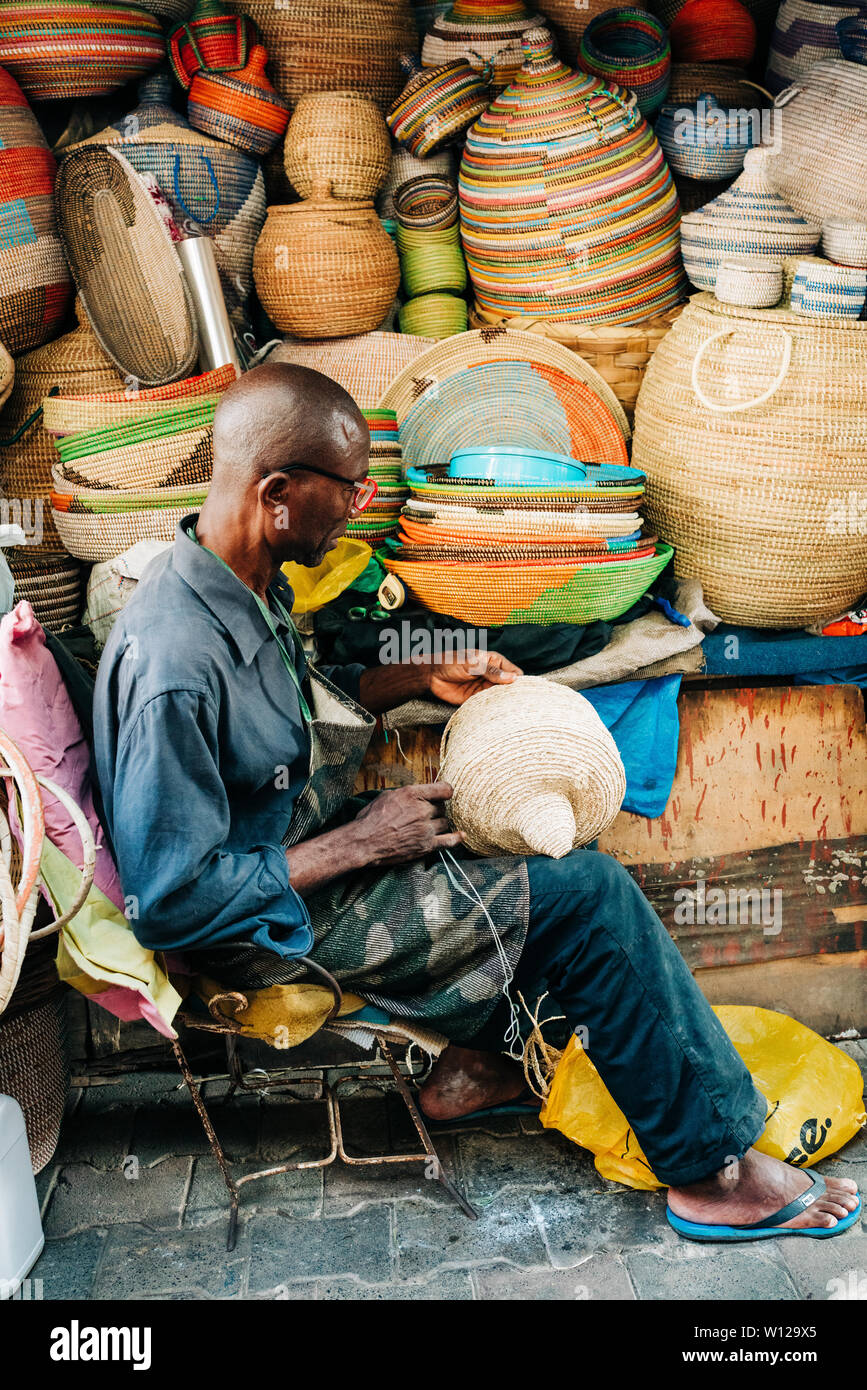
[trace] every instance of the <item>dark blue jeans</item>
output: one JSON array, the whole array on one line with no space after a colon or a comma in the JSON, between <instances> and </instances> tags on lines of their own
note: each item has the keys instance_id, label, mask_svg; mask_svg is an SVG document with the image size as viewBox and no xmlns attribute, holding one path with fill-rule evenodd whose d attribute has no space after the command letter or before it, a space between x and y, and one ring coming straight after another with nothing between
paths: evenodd
<instances>
[{"instance_id":1,"label":"dark blue jeans","mask_svg":"<svg viewBox=\"0 0 867 1390\"><path fill-rule=\"evenodd\" d=\"M514 998L519 988L529 1004L531 990L547 986L572 1030L586 1028L586 1050L615 1100L628 1119L658 1179L667 1185L682 1185L711 1176L733 1157L741 1157L764 1130L767 1106L668 933L631 876L615 859L594 850L577 850L560 860L539 856L527 858L530 904L528 936L511 990ZM493 1048L503 1045L504 1019L501 1005L471 1046Z\"/></svg>"}]
</instances>

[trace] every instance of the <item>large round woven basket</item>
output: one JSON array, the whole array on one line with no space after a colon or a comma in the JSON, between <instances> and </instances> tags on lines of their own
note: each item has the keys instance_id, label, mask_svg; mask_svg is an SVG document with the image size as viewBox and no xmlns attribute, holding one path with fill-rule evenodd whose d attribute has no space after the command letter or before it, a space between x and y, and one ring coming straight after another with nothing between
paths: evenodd
<instances>
[{"instance_id":1,"label":"large round woven basket","mask_svg":"<svg viewBox=\"0 0 867 1390\"><path fill-rule=\"evenodd\" d=\"M840 58L840 45L835 25L842 19L864 13L861 5L839 5L823 3L823 0L782 0L777 14L769 51L765 82L771 92L778 93L807 74L816 63L826 59Z\"/></svg>"},{"instance_id":2,"label":"large round woven basket","mask_svg":"<svg viewBox=\"0 0 867 1390\"><path fill-rule=\"evenodd\" d=\"M484 691L468 700L450 719L441 738L439 777L454 788L448 810L452 825L463 833L467 847L476 854L545 854L557 859L597 838L615 820L626 793L626 775L614 739L589 701L578 692L538 677L521 677L511 685Z\"/></svg>"},{"instance_id":3,"label":"large round woven basket","mask_svg":"<svg viewBox=\"0 0 867 1390\"><path fill-rule=\"evenodd\" d=\"M16 602L26 599L31 605L37 619L48 630L57 631L80 620L82 604L82 565L66 552L34 551L29 547L17 547L6 552L14 581Z\"/></svg>"},{"instance_id":4,"label":"large round woven basket","mask_svg":"<svg viewBox=\"0 0 867 1390\"><path fill-rule=\"evenodd\" d=\"M374 210L372 202L343 202L318 189L315 196L299 204L272 207L254 253L254 278L263 307L278 330L303 338L337 337L368 332L378 328L394 300L400 280L400 267L394 244Z\"/></svg>"},{"instance_id":5,"label":"large round woven basket","mask_svg":"<svg viewBox=\"0 0 867 1390\"><path fill-rule=\"evenodd\" d=\"M25 532L37 527L42 538L37 540L35 530L29 537L27 553L57 552L62 545L52 522L48 502L51 485L51 471L57 456L51 439L42 426L42 402L49 395L77 396L96 391L112 391L124 388L124 380L100 346L83 311L78 304L79 325L76 329L20 358L17 363L15 385L0 418L0 485L7 497L19 499L22 507L32 512Z\"/></svg>"},{"instance_id":6,"label":"large round woven basket","mask_svg":"<svg viewBox=\"0 0 867 1390\"><path fill-rule=\"evenodd\" d=\"M609 87L612 82L635 93L639 110L649 120L656 114L665 99L669 87L671 70L671 51L666 29L656 17L641 8L622 7L607 10L590 21L581 38L577 65L580 70L597 74Z\"/></svg>"},{"instance_id":7,"label":"large round woven basket","mask_svg":"<svg viewBox=\"0 0 867 1390\"><path fill-rule=\"evenodd\" d=\"M665 103L654 128L673 174L705 182L718 182L732 178L742 170L746 152L761 139L759 119L732 120L731 115L713 92L701 93L695 104Z\"/></svg>"},{"instance_id":8,"label":"large round woven basket","mask_svg":"<svg viewBox=\"0 0 867 1390\"><path fill-rule=\"evenodd\" d=\"M306 93L350 89L372 96L383 111L394 101L404 83L399 62L401 53L417 48L417 35L408 0L311 0L233 0L233 9L252 17L260 29L270 59L276 88L292 107Z\"/></svg>"},{"instance_id":9,"label":"large round woven basket","mask_svg":"<svg viewBox=\"0 0 867 1390\"><path fill-rule=\"evenodd\" d=\"M544 23L543 15L536 13L521 0L455 0L452 8L430 26L423 41L421 53L422 65L427 68L437 67L457 59L465 60L497 88L505 87L515 78L523 62L523 36L529 30L537 28Z\"/></svg>"},{"instance_id":10,"label":"large round woven basket","mask_svg":"<svg viewBox=\"0 0 867 1390\"><path fill-rule=\"evenodd\" d=\"M55 335L63 320L72 290L65 254L57 230L54 205L55 160L18 83L0 67L0 289L0 341L13 354L31 350Z\"/></svg>"},{"instance_id":11,"label":"large round woven basket","mask_svg":"<svg viewBox=\"0 0 867 1390\"><path fill-rule=\"evenodd\" d=\"M748 9L738 0L688 0L670 25L670 39L673 58L680 62L710 63L727 62L743 66L749 66L755 53L757 38L756 24Z\"/></svg>"},{"instance_id":12,"label":"large round woven basket","mask_svg":"<svg viewBox=\"0 0 867 1390\"><path fill-rule=\"evenodd\" d=\"M69 435L54 440L60 459L59 472L63 478L88 488L140 491L187 486L200 486L210 480L213 468L212 425L219 397L215 394L167 405L162 411L146 417Z\"/></svg>"},{"instance_id":13,"label":"large round woven basket","mask_svg":"<svg viewBox=\"0 0 867 1390\"><path fill-rule=\"evenodd\" d=\"M648 362L662 339L683 310L683 304L678 304L664 314L643 321L640 325L630 326L601 325L595 326L522 317L499 318L484 313L476 307L470 313L470 328L480 328L497 322L506 329L525 331L554 341L574 352L595 369L614 392L631 426L636 401Z\"/></svg>"},{"instance_id":14,"label":"large round woven basket","mask_svg":"<svg viewBox=\"0 0 867 1390\"><path fill-rule=\"evenodd\" d=\"M150 508L136 505L125 511L89 512L85 510L54 510L54 521L65 546L70 553L89 563L99 563L110 560L144 539L172 542L177 526L184 517L199 509L203 499L201 493L189 493L176 505L162 505Z\"/></svg>"},{"instance_id":15,"label":"large round woven basket","mask_svg":"<svg viewBox=\"0 0 867 1390\"><path fill-rule=\"evenodd\" d=\"M587 323L636 323L668 310L683 296L685 284L679 251L679 208L671 175L652 129L635 108L635 97L619 89L609 92L596 77L571 71L553 57L546 33L532 30L525 38L526 63L516 79L468 132L459 181L463 246L478 302L485 311L506 315L522 314Z\"/></svg>"},{"instance_id":16,"label":"large round woven basket","mask_svg":"<svg viewBox=\"0 0 867 1390\"><path fill-rule=\"evenodd\" d=\"M250 18L240 16L219 0L196 0L195 7L187 23L180 24L171 32L169 44L169 57L172 69L179 84L187 91L196 73L203 71L212 74L238 71L244 67L256 42L257 30Z\"/></svg>"},{"instance_id":17,"label":"large round woven basket","mask_svg":"<svg viewBox=\"0 0 867 1390\"><path fill-rule=\"evenodd\" d=\"M724 306L708 293L693 298L650 362L637 403L632 461L647 474L648 523L675 546L675 573L700 579L708 606L726 621L760 627L799 628L840 614L867 590L867 535L853 513L854 501L867 490L867 324L845 319L810 320L780 308L763 310Z\"/></svg>"},{"instance_id":18,"label":"large round woven basket","mask_svg":"<svg viewBox=\"0 0 867 1390\"><path fill-rule=\"evenodd\" d=\"M775 185L782 196L811 221L823 221L831 217L845 217L867 222L867 66L840 60L819 61L792 87L777 97L780 120L780 152L774 164Z\"/></svg>"},{"instance_id":19,"label":"large round woven basket","mask_svg":"<svg viewBox=\"0 0 867 1390\"><path fill-rule=\"evenodd\" d=\"M18 0L0 7L0 63L19 83L31 100L79 99L108 93L154 68L165 57L165 42L159 21L141 9L126 4L94 3L89 0Z\"/></svg>"},{"instance_id":20,"label":"large round woven basket","mask_svg":"<svg viewBox=\"0 0 867 1390\"><path fill-rule=\"evenodd\" d=\"M372 98L354 90L307 94L299 98L287 130L284 146L284 161L287 178L302 198L309 198L318 182L330 182L334 197L347 200L370 200L379 192L387 178L391 160L391 148L388 130L378 106Z\"/></svg>"},{"instance_id":21,"label":"large round woven basket","mask_svg":"<svg viewBox=\"0 0 867 1390\"><path fill-rule=\"evenodd\" d=\"M267 360L271 362L289 362L308 367L330 377L345 388L363 411L375 409L394 380L433 344L431 339L407 334L386 332L372 332L367 334L336 339L309 341L286 340L270 351Z\"/></svg>"}]
</instances>

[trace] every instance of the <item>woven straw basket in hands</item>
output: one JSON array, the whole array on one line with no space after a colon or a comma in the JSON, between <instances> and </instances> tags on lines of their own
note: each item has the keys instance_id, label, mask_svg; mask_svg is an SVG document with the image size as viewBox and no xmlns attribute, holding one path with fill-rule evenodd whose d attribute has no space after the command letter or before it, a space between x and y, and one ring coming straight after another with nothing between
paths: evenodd
<instances>
[{"instance_id":1,"label":"woven straw basket in hands","mask_svg":"<svg viewBox=\"0 0 867 1390\"><path fill-rule=\"evenodd\" d=\"M492 688L470 698L451 718L442 737L439 776L454 789L449 812L455 828L463 832L468 849L485 856L503 850L519 854L546 854L557 859L597 838L613 821L621 808L626 789L625 774L616 744L589 701L573 690L538 677L521 677L510 685Z\"/></svg>"}]
</instances>

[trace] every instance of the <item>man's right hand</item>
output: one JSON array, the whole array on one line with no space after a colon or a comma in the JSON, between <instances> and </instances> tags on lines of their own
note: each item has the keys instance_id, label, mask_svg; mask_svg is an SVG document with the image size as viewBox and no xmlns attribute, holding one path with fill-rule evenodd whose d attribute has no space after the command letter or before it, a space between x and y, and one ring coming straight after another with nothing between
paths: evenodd
<instances>
[{"instance_id":1,"label":"man's right hand","mask_svg":"<svg viewBox=\"0 0 867 1390\"><path fill-rule=\"evenodd\" d=\"M451 831L444 812L444 804L453 794L453 788L445 782L433 782L384 791L365 807L346 829L356 832L360 849L369 865L387 865L405 863L422 858L438 849L451 849L462 843L462 833Z\"/></svg>"}]
</instances>

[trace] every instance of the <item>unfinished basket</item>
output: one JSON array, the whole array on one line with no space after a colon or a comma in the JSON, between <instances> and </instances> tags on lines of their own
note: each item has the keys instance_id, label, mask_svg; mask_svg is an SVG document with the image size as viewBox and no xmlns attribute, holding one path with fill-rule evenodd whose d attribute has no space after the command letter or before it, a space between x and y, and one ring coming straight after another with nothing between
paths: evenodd
<instances>
[{"instance_id":1,"label":"unfinished basket","mask_svg":"<svg viewBox=\"0 0 867 1390\"><path fill-rule=\"evenodd\" d=\"M760 627L800 628L846 611L867 589L867 534L857 518L857 498L867 492L867 324L847 319L811 320L781 308L761 310L724 306L708 293L695 296L652 358L637 402L632 463L647 474L647 523L675 546L675 573L700 579L708 606L726 621Z\"/></svg>"},{"instance_id":2,"label":"unfinished basket","mask_svg":"<svg viewBox=\"0 0 867 1390\"><path fill-rule=\"evenodd\" d=\"M467 847L476 854L545 854L557 859L597 838L612 823L621 808L626 790L626 775L614 740L589 701L578 692L538 677L521 677L511 685L484 691L468 700L449 720L441 740L439 777L454 788L448 814L454 827L463 833Z\"/></svg>"},{"instance_id":3,"label":"unfinished basket","mask_svg":"<svg viewBox=\"0 0 867 1390\"><path fill-rule=\"evenodd\" d=\"M310 198L317 183L330 183L333 197L348 200L370 200L381 190L388 175L391 158L391 147L388 129L376 102L366 94L350 91L335 91L303 95L298 101L288 127L284 148L284 164L287 177L302 199Z\"/></svg>"}]
</instances>

